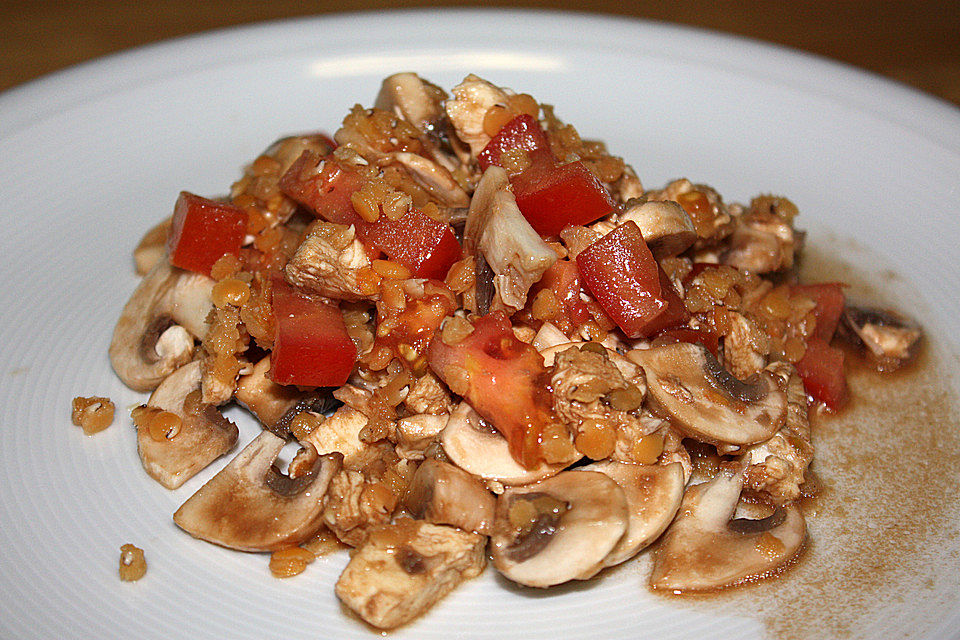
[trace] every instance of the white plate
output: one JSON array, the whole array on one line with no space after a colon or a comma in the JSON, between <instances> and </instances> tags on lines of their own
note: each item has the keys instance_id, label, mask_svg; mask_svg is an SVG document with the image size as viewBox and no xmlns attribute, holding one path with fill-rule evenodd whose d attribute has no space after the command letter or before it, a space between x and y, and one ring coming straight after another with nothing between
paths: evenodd
<instances>
[{"instance_id":1,"label":"white plate","mask_svg":"<svg viewBox=\"0 0 960 640\"><path fill-rule=\"evenodd\" d=\"M334 130L351 104L371 104L383 75L412 69L448 88L470 71L555 104L561 117L626 157L649 186L684 175L713 185L731 201L769 190L786 194L799 204L812 247L843 250L843 261L881 284L899 305L920 315L934 337L934 350L951 394L956 395L960 270L954 257L959 239L960 115L955 109L899 86L823 60L734 38L640 22L558 14L435 11L415 13L353 15L261 25L160 44L72 69L0 95L0 200L5 228L0 243L5 282L0 300L0 422L4 433L0 453L0 636L20 637L263 638L371 637L375 633L344 614L331 589L345 556L320 559L302 576L284 582L270 578L265 557L231 552L193 540L174 526L169 515L213 470L171 493L142 473L126 409L143 397L124 388L110 371L105 352L116 316L135 284L130 253L142 232L170 210L179 190L221 194L256 153L281 134L320 128ZM851 454L825 454L820 469L832 484L811 527L815 539L806 562L780 580L719 598L677 600L647 593L643 563L633 563L593 582L536 594L509 587L491 571L457 590L423 620L390 635L397 638L567 638L610 637L707 638L764 636L949 637L960 627L960 589L957 481L937 463L956 463L955 418L932 415L931 408L899 451L884 449L867 433ZM112 396L120 411L112 429L87 439L68 420L73 395ZM870 481L871 458L900 457L905 487L921 473L937 479L941 499L903 495L898 482ZM150 572L137 584L117 580L118 547L128 541L146 549ZM876 561L844 568L844 557L870 558L844 544L846 533L868 529ZM857 510L863 486L895 509ZM915 455L912 446L939 451L934 461ZM940 435L926 424L945 419Z\"/></svg>"}]
</instances>

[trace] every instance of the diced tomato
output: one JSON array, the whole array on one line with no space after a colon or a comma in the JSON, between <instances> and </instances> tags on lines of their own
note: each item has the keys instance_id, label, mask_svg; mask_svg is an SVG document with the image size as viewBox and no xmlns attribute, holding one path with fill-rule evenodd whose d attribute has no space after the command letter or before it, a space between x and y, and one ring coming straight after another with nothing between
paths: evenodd
<instances>
[{"instance_id":1,"label":"diced tomato","mask_svg":"<svg viewBox=\"0 0 960 640\"><path fill-rule=\"evenodd\" d=\"M576 261L583 281L604 310L630 338L646 337L652 333L651 327L663 327L657 320L668 309L668 301L663 297L660 279L660 270L637 225L632 221L628 221L591 244L577 256Z\"/></svg>"},{"instance_id":2,"label":"diced tomato","mask_svg":"<svg viewBox=\"0 0 960 640\"><path fill-rule=\"evenodd\" d=\"M325 157L308 150L303 153L280 178L280 187L284 194L310 209L314 214L330 222L347 225L354 224L362 220L352 206L351 195L361 187L364 178L357 171L343 167L331 157Z\"/></svg>"},{"instance_id":3,"label":"diced tomato","mask_svg":"<svg viewBox=\"0 0 960 640\"><path fill-rule=\"evenodd\" d=\"M527 152L533 164L545 162L552 166L556 162L550 148L548 139L535 118L527 114L522 114L509 121L478 155L478 162L482 171L492 165L502 166L500 157L503 152L512 149L522 149Z\"/></svg>"},{"instance_id":4,"label":"diced tomato","mask_svg":"<svg viewBox=\"0 0 960 640\"><path fill-rule=\"evenodd\" d=\"M681 342L700 344L706 348L715 356L719 356L719 340L717 335L711 331L704 329L696 329L689 327L675 327L661 331L654 339L654 344L669 344Z\"/></svg>"},{"instance_id":5,"label":"diced tomato","mask_svg":"<svg viewBox=\"0 0 960 640\"><path fill-rule=\"evenodd\" d=\"M413 209L397 220L392 221L382 215L373 223L360 220L356 225L358 238L365 245L380 250L391 259L409 268L415 277L431 278L442 280L453 263L460 259L462 251L452 228L449 224L434 219L417 209Z\"/></svg>"},{"instance_id":6,"label":"diced tomato","mask_svg":"<svg viewBox=\"0 0 960 640\"><path fill-rule=\"evenodd\" d=\"M512 331L510 322L505 313L498 311L479 318L474 323L474 331L457 344L449 345L442 340L440 332L435 336L429 348L429 363L434 372L456 393L463 396L475 410L506 438L511 454L519 463L528 468L534 467L541 459L540 441L543 426L557 420L552 411L548 387L549 376L541 357L534 347L517 339Z\"/></svg>"},{"instance_id":7,"label":"diced tomato","mask_svg":"<svg viewBox=\"0 0 960 640\"><path fill-rule=\"evenodd\" d=\"M271 367L270 376L275 383L286 385L319 386L341 386L346 383L357 359L357 349L347 333L343 317L337 306L329 301L314 299L297 291L279 278L273 279L273 297L272 306L275 323L274 345L271 355Z\"/></svg>"},{"instance_id":8,"label":"diced tomato","mask_svg":"<svg viewBox=\"0 0 960 640\"><path fill-rule=\"evenodd\" d=\"M846 381L844 371L844 355L841 350L830 346L826 341L815 336L809 340L805 354L796 364L797 370L803 381L806 391L816 400L822 402L830 409L837 409L843 405L847 396Z\"/></svg>"},{"instance_id":9,"label":"diced tomato","mask_svg":"<svg viewBox=\"0 0 960 640\"><path fill-rule=\"evenodd\" d=\"M794 293L802 295L811 299L815 302L816 306L813 311L816 321L815 336L827 342L832 339L837 327L845 305L845 297L843 293L844 283L821 283L797 286L793 289Z\"/></svg>"},{"instance_id":10,"label":"diced tomato","mask_svg":"<svg viewBox=\"0 0 960 640\"><path fill-rule=\"evenodd\" d=\"M531 226L542 236L557 235L566 225L586 225L610 213L615 207L614 201L600 180L580 161L554 166L544 163L535 163L519 174L510 179L518 207Z\"/></svg>"},{"instance_id":11,"label":"diced tomato","mask_svg":"<svg viewBox=\"0 0 960 640\"><path fill-rule=\"evenodd\" d=\"M167 243L171 265L209 276L213 265L225 255L239 255L247 227L247 214L239 208L232 205L211 200L186 192L181 192L175 206L170 232Z\"/></svg>"},{"instance_id":12,"label":"diced tomato","mask_svg":"<svg viewBox=\"0 0 960 640\"><path fill-rule=\"evenodd\" d=\"M666 303L666 307L663 312L652 321L644 330L648 336L668 328L685 324L691 316L679 294L671 281L662 268L657 265L661 292L660 296Z\"/></svg>"}]
</instances>

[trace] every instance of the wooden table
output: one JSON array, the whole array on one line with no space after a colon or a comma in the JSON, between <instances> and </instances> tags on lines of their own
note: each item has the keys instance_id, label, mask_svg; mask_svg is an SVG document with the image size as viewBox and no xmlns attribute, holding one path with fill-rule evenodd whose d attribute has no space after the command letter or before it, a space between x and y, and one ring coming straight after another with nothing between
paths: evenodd
<instances>
[{"instance_id":1,"label":"wooden table","mask_svg":"<svg viewBox=\"0 0 960 640\"><path fill-rule=\"evenodd\" d=\"M960 105L960 0L797 0L789 3L770 0L691 0L674 2L647 0L555 0L489 1L449 0L438 2L419 0L159 0L134 3L128 0L38 0L22 3L7 0L0 3L0 91L81 61L155 41L205 30L265 20L345 11L398 7L451 6L498 6L571 9L673 22L747 36L816 53L884 75Z\"/></svg>"}]
</instances>

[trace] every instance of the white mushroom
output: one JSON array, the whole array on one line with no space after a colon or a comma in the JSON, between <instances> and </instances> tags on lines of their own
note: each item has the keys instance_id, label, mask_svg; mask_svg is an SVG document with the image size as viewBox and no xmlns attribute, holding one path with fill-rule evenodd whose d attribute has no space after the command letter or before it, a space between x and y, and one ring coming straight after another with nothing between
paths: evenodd
<instances>
[{"instance_id":1,"label":"white mushroom","mask_svg":"<svg viewBox=\"0 0 960 640\"><path fill-rule=\"evenodd\" d=\"M133 253L136 273L141 276L145 275L151 271L159 262L165 258L167 241L172 221L172 215L147 231L141 239Z\"/></svg>"},{"instance_id":2,"label":"white mushroom","mask_svg":"<svg viewBox=\"0 0 960 640\"><path fill-rule=\"evenodd\" d=\"M402 72L391 75L384 79L374 104L375 108L391 112L413 125L423 133L427 133L436 121L444 115L442 103L445 96L441 89L425 81L413 72Z\"/></svg>"},{"instance_id":3,"label":"white mushroom","mask_svg":"<svg viewBox=\"0 0 960 640\"><path fill-rule=\"evenodd\" d=\"M162 436L158 439L153 436L149 427L150 418L146 417L138 421L137 428L138 451L144 468L148 474L168 489L176 489L217 458L231 450L238 439L238 427L224 418L217 408L211 405L202 405L195 414L188 413L184 407L185 398L192 392L200 389L201 365L199 361L194 361L182 367L167 377L150 396L146 408L174 413L180 418L179 428L168 437Z\"/></svg>"},{"instance_id":4,"label":"white mushroom","mask_svg":"<svg viewBox=\"0 0 960 640\"><path fill-rule=\"evenodd\" d=\"M335 453L319 457L310 471L294 480L278 471L273 463L286 441L264 430L225 467L184 503L174 514L174 522L193 536L225 547L246 551L271 551L301 543L315 533L322 523L323 498L332 477L340 468L343 455Z\"/></svg>"},{"instance_id":5,"label":"white mushroom","mask_svg":"<svg viewBox=\"0 0 960 640\"><path fill-rule=\"evenodd\" d=\"M638 225L645 241L657 259L678 255L693 245L697 238L695 228L689 214L675 201L649 201L628 206L620 218L618 225L631 220Z\"/></svg>"},{"instance_id":6,"label":"white mushroom","mask_svg":"<svg viewBox=\"0 0 960 640\"><path fill-rule=\"evenodd\" d=\"M712 480L689 488L681 505L679 515L667 531L657 552L650 581L652 588L678 592L716 589L771 574L794 558L802 547L806 534L804 520L796 504L779 507L768 517L753 520L734 517L739 502L743 481L742 473L722 473Z\"/></svg>"},{"instance_id":7,"label":"white mushroom","mask_svg":"<svg viewBox=\"0 0 960 640\"><path fill-rule=\"evenodd\" d=\"M492 480L508 485L519 485L528 484L555 475L578 458L556 464L543 463L531 469L521 466L510 453L506 439L491 427L486 425L477 413L464 401L452 413L440 437L443 450L452 462L467 472L486 480Z\"/></svg>"},{"instance_id":8,"label":"white mushroom","mask_svg":"<svg viewBox=\"0 0 960 640\"><path fill-rule=\"evenodd\" d=\"M279 421L305 395L295 387L276 384L267 377L270 367L270 357L266 356L257 362L247 374L240 376L234 396L238 403L245 407L253 413L261 423L269 429Z\"/></svg>"},{"instance_id":9,"label":"white mushroom","mask_svg":"<svg viewBox=\"0 0 960 640\"><path fill-rule=\"evenodd\" d=\"M403 166L416 183L425 189L442 204L448 207L459 208L469 207L470 197L459 184L447 168L439 163L414 153L408 152L394 152L387 155L379 164L384 165L396 163Z\"/></svg>"},{"instance_id":10,"label":"white mushroom","mask_svg":"<svg viewBox=\"0 0 960 640\"><path fill-rule=\"evenodd\" d=\"M642 367L647 377L648 397L653 399L656 407L668 416L686 435L711 444L746 445L767 440L781 427L786 417L787 403L785 394L779 389L776 379L771 373L764 371L753 381L748 384L735 378L721 366L709 351L701 345L689 343L676 343L645 349L635 349L626 354L629 359Z\"/></svg>"},{"instance_id":11,"label":"white mushroom","mask_svg":"<svg viewBox=\"0 0 960 640\"><path fill-rule=\"evenodd\" d=\"M452 89L453 98L446 101L444 106L457 135L462 141L469 145L473 157L477 156L492 138L484 131L483 122L487 111L494 105L507 105L509 97L512 93L470 73L459 85Z\"/></svg>"},{"instance_id":12,"label":"white mushroom","mask_svg":"<svg viewBox=\"0 0 960 640\"><path fill-rule=\"evenodd\" d=\"M492 529L496 504L495 498L480 482L476 477L449 463L434 459L427 459L418 467L401 502L402 506L415 518L438 524L445 524L484 535L490 535Z\"/></svg>"},{"instance_id":13,"label":"white mushroom","mask_svg":"<svg viewBox=\"0 0 960 640\"><path fill-rule=\"evenodd\" d=\"M111 363L116 373L127 386L138 391L148 391L153 389L172 372L192 359L195 338L202 339L207 330L206 318L213 306L210 297L214 281L206 276L171 267L167 259L161 259L143 279L126 304L116 325L109 350Z\"/></svg>"},{"instance_id":14,"label":"white mushroom","mask_svg":"<svg viewBox=\"0 0 960 640\"><path fill-rule=\"evenodd\" d=\"M582 467L576 471L595 471L605 474L615 481L625 493L629 510L627 531L604 561L605 566L613 566L631 558L658 538L669 525L678 511L684 492L684 473L681 463L675 462L665 465L640 465L607 460Z\"/></svg>"},{"instance_id":15,"label":"white mushroom","mask_svg":"<svg viewBox=\"0 0 960 640\"><path fill-rule=\"evenodd\" d=\"M609 476L593 471L568 471L533 485L508 489L498 499L494 531L491 537L491 557L495 566L504 576L517 583L534 587L548 587L576 579L582 580L591 578L605 566L604 561L627 531L628 507L624 491Z\"/></svg>"}]
</instances>

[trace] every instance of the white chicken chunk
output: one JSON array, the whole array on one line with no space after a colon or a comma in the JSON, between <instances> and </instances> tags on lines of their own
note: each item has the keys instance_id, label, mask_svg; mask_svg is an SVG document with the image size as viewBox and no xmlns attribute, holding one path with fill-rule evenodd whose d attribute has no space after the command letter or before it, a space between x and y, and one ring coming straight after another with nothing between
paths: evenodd
<instances>
[{"instance_id":1,"label":"white chicken chunk","mask_svg":"<svg viewBox=\"0 0 960 640\"><path fill-rule=\"evenodd\" d=\"M356 551L336 584L336 593L342 602L368 623L378 628L389 629L402 625L421 615L463 581L478 576L485 567L486 537L454 528L406 519L373 531Z\"/></svg>"},{"instance_id":2,"label":"white chicken chunk","mask_svg":"<svg viewBox=\"0 0 960 640\"><path fill-rule=\"evenodd\" d=\"M454 97L445 103L445 109L459 138L469 146L475 158L489 142L492 138L484 132L483 122L488 109L496 104L504 105L508 104L509 91L496 86L471 73L458 85L452 91Z\"/></svg>"},{"instance_id":3,"label":"white chicken chunk","mask_svg":"<svg viewBox=\"0 0 960 640\"><path fill-rule=\"evenodd\" d=\"M371 263L362 244L355 238L355 228L321 221L315 224L286 267L286 278L291 284L327 297L343 300L354 301L371 297L371 293L361 284L361 272L370 270Z\"/></svg>"},{"instance_id":4,"label":"white chicken chunk","mask_svg":"<svg viewBox=\"0 0 960 640\"><path fill-rule=\"evenodd\" d=\"M367 417L359 411L349 406L344 405L326 419L302 441L312 444L320 455L334 452L338 452L344 455L345 466L352 466L353 461L357 459L361 453L368 445L360 440L360 433L368 423Z\"/></svg>"}]
</instances>

